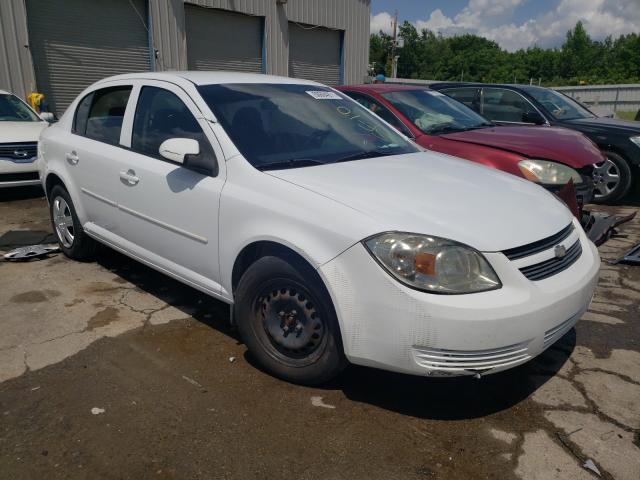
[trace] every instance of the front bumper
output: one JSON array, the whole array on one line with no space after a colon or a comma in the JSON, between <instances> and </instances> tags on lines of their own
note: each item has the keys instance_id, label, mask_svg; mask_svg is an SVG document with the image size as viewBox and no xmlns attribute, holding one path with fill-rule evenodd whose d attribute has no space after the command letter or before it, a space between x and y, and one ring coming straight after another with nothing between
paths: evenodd
<instances>
[{"instance_id":1,"label":"front bumper","mask_svg":"<svg viewBox=\"0 0 640 480\"><path fill-rule=\"evenodd\" d=\"M0 158L0 188L28 186L41 184L39 173L39 162L36 157L26 161L17 161L9 159Z\"/></svg>"},{"instance_id":2,"label":"front bumper","mask_svg":"<svg viewBox=\"0 0 640 480\"><path fill-rule=\"evenodd\" d=\"M340 324L345 354L352 363L410 374L442 376L488 374L504 370L523 363L541 353L569 330L588 308L597 282L600 260L596 249L576 223L576 235L582 246L582 255L571 267L545 280L531 282L518 270L527 259L510 261L500 252L484 253L503 283L502 289L487 292L463 295L437 295L410 289L394 279L376 263L361 244L357 244L320 268L321 273L332 297ZM548 252L542 252L530 261L542 261ZM568 244L577 241L573 235L562 243Z\"/></svg>"}]
</instances>

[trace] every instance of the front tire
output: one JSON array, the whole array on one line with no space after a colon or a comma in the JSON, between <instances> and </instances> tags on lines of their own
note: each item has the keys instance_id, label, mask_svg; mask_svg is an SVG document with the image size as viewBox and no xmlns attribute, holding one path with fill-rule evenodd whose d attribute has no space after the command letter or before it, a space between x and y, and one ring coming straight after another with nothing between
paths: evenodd
<instances>
[{"instance_id":1,"label":"front tire","mask_svg":"<svg viewBox=\"0 0 640 480\"><path fill-rule=\"evenodd\" d=\"M236 291L235 316L240 334L249 351L263 368L275 376L294 383L313 385L324 383L339 374L347 363L343 353L337 318L329 295L316 277L306 271L304 276L299 270L280 258L271 256L261 258L251 265L241 278Z\"/></svg>"},{"instance_id":2,"label":"front tire","mask_svg":"<svg viewBox=\"0 0 640 480\"><path fill-rule=\"evenodd\" d=\"M70 196L66 189L60 185L56 185L52 189L49 195L50 219L51 217L52 226L58 240L59 245L63 253L68 257L75 260L82 261L90 259L95 252L95 241L86 234L83 229Z\"/></svg>"},{"instance_id":3,"label":"front tire","mask_svg":"<svg viewBox=\"0 0 640 480\"><path fill-rule=\"evenodd\" d=\"M615 152L609 151L602 151L607 159L602 163L594 166L593 176L594 186L594 203L598 203L603 204L616 202L627 194L632 184L632 174L630 166L624 158Z\"/></svg>"}]
</instances>

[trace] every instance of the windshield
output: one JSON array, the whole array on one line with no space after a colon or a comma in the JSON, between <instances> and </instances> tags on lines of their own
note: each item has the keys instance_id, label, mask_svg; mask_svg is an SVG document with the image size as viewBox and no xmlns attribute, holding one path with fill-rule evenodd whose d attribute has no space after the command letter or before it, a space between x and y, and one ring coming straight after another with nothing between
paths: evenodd
<instances>
[{"instance_id":1,"label":"windshield","mask_svg":"<svg viewBox=\"0 0 640 480\"><path fill-rule=\"evenodd\" d=\"M367 110L351 99L328 88L314 85L286 84L223 84L200 86L198 90L242 155L254 166L262 170L305 166L416 152L417 148Z\"/></svg>"},{"instance_id":2,"label":"windshield","mask_svg":"<svg viewBox=\"0 0 640 480\"><path fill-rule=\"evenodd\" d=\"M381 95L413 123L418 129L427 134L434 134L468 130L492 125L490 122L463 104L439 92L428 90L407 90L381 94Z\"/></svg>"},{"instance_id":3,"label":"windshield","mask_svg":"<svg viewBox=\"0 0 640 480\"><path fill-rule=\"evenodd\" d=\"M0 121L29 122L42 121L27 105L14 95L8 94L0 94Z\"/></svg>"},{"instance_id":4,"label":"windshield","mask_svg":"<svg viewBox=\"0 0 640 480\"><path fill-rule=\"evenodd\" d=\"M569 120L581 118L592 118L596 116L572 99L556 91L549 89L543 89L533 88L526 90L528 94L532 96L535 100L541 104L558 120Z\"/></svg>"}]
</instances>

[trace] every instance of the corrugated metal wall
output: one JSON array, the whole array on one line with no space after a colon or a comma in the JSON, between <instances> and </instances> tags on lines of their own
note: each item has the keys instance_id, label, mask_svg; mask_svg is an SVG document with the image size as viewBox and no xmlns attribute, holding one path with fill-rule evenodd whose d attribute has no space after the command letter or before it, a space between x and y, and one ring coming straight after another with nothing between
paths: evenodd
<instances>
[{"instance_id":1,"label":"corrugated metal wall","mask_svg":"<svg viewBox=\"0 0 640 480\"><path fill-rule=\"evenodd\" d=\"M0 0L0 89L11 91L24 98L35 88L35 77L30 53L28 49L28 39L26 21L26 14L24 0Z\"/></svg>"},{"instance_id":2,"label":"corrugated metal wall","mask_svg":"<svg viewBox=\"0 0 640 480\"><path fill-rule=\"evenodd\" d=\"M157 51L156 69L161 70L185 70L187 66L184 2L207 7L224 9L265 17L266 37L265 50L267 73L287 76L289 55L288 22L300 22L344 31L343 61L344 65L343 79L344 83L362 83L367 72L368 58L370 10L371 0L290 0L285 4L277 4L275 0L149 0L152 18L154 47ZM31 56L25 45L29 44L24 0L0 0L0 88L11 90L23 97L35 89L35 78Z\"/></svg>"},{"instance_id":3,"label":"corrugated metal wall","mask_svg":"<svg viewBox=\"0 0 640 480\"><path fill-rule=\"evenodd\" d=\"M322 26L345 31L343 53L345 83L363 83L367 71L369 42L370 0L290 0L285 4L277 4L275 0L185 0L186 3L212 8L226 9L252 15L264 16L266 29L266 57L267 73L287 76L289 55L288 21ZM186 68L186 49L184 13L180 0L151 0L152 9L155 45L159 56L158 68L169 70Z\"/></svg>"}]
</instances>

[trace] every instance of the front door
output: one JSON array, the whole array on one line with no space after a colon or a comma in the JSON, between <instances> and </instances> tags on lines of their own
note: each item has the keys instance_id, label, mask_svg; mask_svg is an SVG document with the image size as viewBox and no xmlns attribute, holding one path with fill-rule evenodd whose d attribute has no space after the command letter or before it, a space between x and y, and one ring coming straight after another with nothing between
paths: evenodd
<instances>
[{"instance_id":1,"label":"front door","mask_svg":"<svg viewBox=\"0 0 640 480\"><path fill-rule=\"evenodd\" d=\"M122 153L118 199L122 237L136 254L155 265L202 289L219 293L218 232L218 214L220 195L224 182L225 169L221 151L207 123L190 97L180 87L164 82L149 81L136 87L134 94L137 102L136 110L127 112L128 143L130 148ZM187 159L184 165L172 162L159 155L159 146L169 138L188 138L198 140L200 153Z\"/></svg>"}]
</instances>

